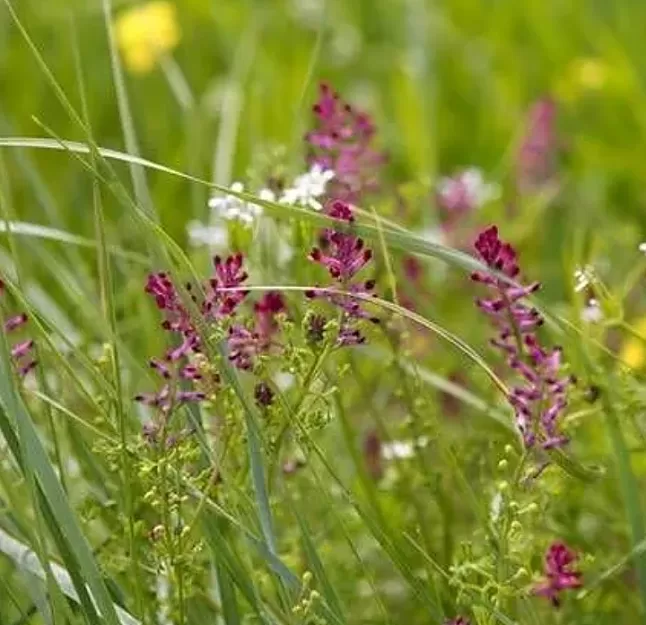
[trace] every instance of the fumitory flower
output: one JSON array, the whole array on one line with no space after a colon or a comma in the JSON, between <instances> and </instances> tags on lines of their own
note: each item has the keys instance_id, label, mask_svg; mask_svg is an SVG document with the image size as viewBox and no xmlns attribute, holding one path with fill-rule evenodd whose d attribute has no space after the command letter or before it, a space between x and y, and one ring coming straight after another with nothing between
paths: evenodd
<instances>
[{"instance_id":1,"label":"fumitory flower","mask_svg":"<svg viewBox=\"0 0 646 625\"><path fill-rule=\"evenodd\" d=\"M459 616L455 618L447 621L445 621L444 625L470 625L470 621L466 618L461 616Z\"/></svg>"},{"instance_id":2,"label":"fumitory flower","mask_svg":"<svg viewBox=\"0 0 646 625\"><path fill-rule=\"evenodd\" d=\"M342 99L327 83L321 83L319 90L319 98L313 109L317 124L316 128L306 134L305 139L310 148L308 159L309 163L334 173L334 178L330 183L330 197L355 203L366 193L370 193L378 188L378 176L385 159L384 154L376 150L372 145L375 133L375 126L367 114L356 110Z\"/></svg>"},{"instance_id":3,"label":"fumitory flower","mask_svg":"<svg viewBox=\"0 0 646 625\"><path fill-rule=\"evenodd\" d=\"M19 376L24 377L36 366L37 362L32 356L33 347L34 343L32 339L25 339L16 342L9 347L11 359ZM7 318L4 323L4 330L7 335L12 334L18 331L28 322L28 317L24 312ZM0 279L0 295L5 291L5 284Z\"/></svg>"},{"instance_id":4,"label":"fumitory flower","mask_svg":"<svg viewBox=\"0 0 646 625\"><path fill-rule=\"evenodd\" d=\"M582 584L581 578L583 574L573 568L578 557L564 542L555 542L548 549L544 558L544 570L545 578L534 587L534 593L545 597L550 600L554 607L559 607L561 602L559 594L564 590L580 588Z\"/></svg>"},{"instance_id":5,"label":"fumitory flower","mask_svg":"<svg viewBox=\"0 0 646 625\"><path fill-rule=\"evenodd\" d=\"M471 275L473 280L487 286L493 292L490 298L476 300L478 307L491 317L498 330L498 335L491 342L506 358L508 364L518 375L521 381L512 388L508 398L515 411L517 426L527 447L537 444L546 449L567 443L567 438L558 432L558 420L566 406L566 395L573 378L561 374L561 348L546 349L541 345L535 332L544 322L538 310L524 303L523 299L538 290L541 285L537 282L522 286L516 283L520 273L517 255L513 247L499 238L497 227L493 226L480 233L475 243L476 250L481 260L491 269L507 277L510 281L484 272L476 272Z\"/></svg>"},{"instance_id":6,"label":"fumitory flower","mask_svg":"<svg viewBox=\"0 0 646 625\"><path fill-rule=\"evenodd\" d=\"M239 288L249 275L243 268L243 255L239 253L223 259L218 255L213 258L214 273L208 282L207 293L202 306L202 311L206 318L221 319L231 315L248 294L248 290L227 290Z\"/></svg>"},{"instance_id":7,"label":"fumitory flower","mask_svg":"<svg viewBox=\"0 0 646 625\"><path fill-rule=\"evenodd\" d=\"M362 307L360 299L351 295L372 296L375 285L374 280L354 281L356 274L369 263L372 257L372 251L365 247L364 240L351 233L328 228L323 231L320 239L321 245L312 249L309 256L311 260L325 267L336 284L335 288L353 294L336 293L326 289L317 288L306 291L306 296L313 298L322 298L342 309L341 324L337 341L339 345L351 345L363 343L365 338L352 323L358 319L367 319L375 323L379 320L371 315ZM340 200L333 200L326 208L327 214L347 224L353 224L354 218L350 205Z\"/></svg>"}]
</instances>

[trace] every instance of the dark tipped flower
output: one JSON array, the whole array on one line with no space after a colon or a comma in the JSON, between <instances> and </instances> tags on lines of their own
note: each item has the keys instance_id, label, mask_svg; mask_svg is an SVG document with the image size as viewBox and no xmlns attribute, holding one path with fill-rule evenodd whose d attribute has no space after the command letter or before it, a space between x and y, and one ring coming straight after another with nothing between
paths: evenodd
<instances>
[{"instance_id":1,"label":"dark tipped flower","mask_svg":"<svg viewBox=\"0 0 646 625\"><path fill-rule=\"evenodd\" d=\"M555 542L548 549L544 558L544 570L545 578L534 587L533 592L549 599L554 607L560 607L560 593L565 590L580 588L582 584L582 574L574 568L578 555L562 542Z\"/></svg>"},{"instance_id":2,"label":"dark tipped flower","mask_svg":"<svg viewBox=\"0 0 646 625\"><path fill-rule=\"evenodd\" d=\"M209 289L202 309L206 316L217 319L221 319L232 315L237 307L244 299L249 292L243 289L231 291L225 289L238 289L246 280L248 275L243 268L243 255L238 253L223 260L218 255L213 258L214 274L209 282Z\"/></svg>"},{"instance_id":3,"label":"dark tipped flower","mask_svg":"<svg viewBox=\"0 0 646 625\"><path fill-rule=\"evenodd\" d=\"M326 300L343 311L337 344L344 347L364 343L364 338L360 332L352 323L358 319L367 319L377 324L378 319L372 316L363 308L361 299L374 296L375 281L352 282L356 276L372 259L372 251L366 248L362 239L349 232L327 229L321 235L321 246L313 248L309 255L310 259L326 268L330 276L337 284L334 288L346 293L334 293L334 289L316 288L306 291L305 295L311 299L318 298ZM353 223L354 217L350 205L338 199L328 204L327 210L328 214L348 224Z\"/></svg>"},{"instance_id":4,"label":"dark tipped flower","mask_svg":"<svg viewBox=\"0 0 646 625\"><path fill-rule=\"evenodd\" d=\"M366 193L372 192L379 188L378 179L381 168L385 160L385 155L372 146L376 128L367 114L356 110L342 99L329 85L322 83L319 89L319 99L312 109L316 119L316 128L306 134L305 139L310 148L308 159L310 165L317 165L323 169L333 171L335 176L330 185L330 196L355 203Z\"/></svg>"},{"instance_id":5,"label":"dark tipped flower","mask_svg":"<svg viewBox=\"0 0 646 625\"><path fill-rule=\"evenodd\" d=\"M572 378L561 373L561 352L560 348L544 349L534 331L544 323L539 311L521 301L539 289L539 283L535 282L525 286L516 284L520 271L516 252L511 245L500 240L497 227L492 226L481 233L474 244L481 260L491 269L515 281L514 285L502 278L481 272L472 273L472 279L489 287L492 293L491 297L475 300L478 307L491 317L499 333L491 342L505 357L509 366L516 372L521 382L512 388L509 398L515 412L517 425L527 448L537 444L546 449L563 445L568 439L558 432L558 421L567 404L566 397Z\"/></svg>"},{"instance_id":6,"label":"dark tipped flower","mask_svg":"<svg viewBox=\"0 0 646 625\"><path fill-rule=\"evenodd\" d=\"M445 621L444 625L470 625L470 621L466 618L461 616L458 616L453 619Z\"/></svg>"}]
</instances>

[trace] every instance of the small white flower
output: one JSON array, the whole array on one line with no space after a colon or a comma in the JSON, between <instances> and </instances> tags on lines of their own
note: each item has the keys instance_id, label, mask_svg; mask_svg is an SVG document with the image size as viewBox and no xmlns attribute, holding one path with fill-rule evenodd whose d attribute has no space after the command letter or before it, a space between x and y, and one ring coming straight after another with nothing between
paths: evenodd
<instances>
[{"instance_id":1,"label":"small white flower","mask_svg":"<svg viewBox=\"0 0 646 625\"><path fill-rule=\"evenodd\" d=\"M383 444L381 448L381 455L386 460L405 459L409 459L414 456L416 448L424 448L428 443L428 438L424 436L418 438L416 442L410 441L393 441Z\"/></svg>"},{"instance_id":2,"label":"small white flower","mask_svg":"<svg viewBox=\"0 0 646 625\"><path fill-rule=\"evenodd\" d=\"M318 210L322 210L322 205L317 199L325 194L326 187L329 181L333 179L335 175L332 170L324 170L320 165L314 165L308 173L300 175L296 178L292 187L286 189L280 199L280 202L290 205L296 204Z\"/></svg>"},{"instance_id":3,"label":"small white flower","mask_svg":"<svg viewBox=\"0 0 646 625\"><path fill-rule=\"evenodd\" d=\"M603 312L598 301L594 298L591 298L581 312L581 320L586 323L596 323L600 322L603 318Z\"/></svg>"},{"instance_id":4,"label":"small white flower","mask_svg":"<svg viewBox=\"0 0 646 625\"><path fill-rule=\"evenodd\" d=\"M187 224L187 231L189 239L189 244L193 247L207 246L213 248L222 247L226 246L228 239L228 233L225 227L213 225L207 225L194 219Z\"/></svg>"},{"instance_id":5,"label":"small white flower","mask_svg":"<svg viewBox=\"0 0 646 625\"><path fill-rule=\"evenodd\" d=\"M587 287L596 282L596 274L594 269L591 265L587 265L582 268L577 268L574 273L574 277L576 282L574 288L575 292L580 292L586 289Z\"/></svg>"},{"instance_id":6,"label":"small white flower","mask_svg":"<svg viewBox=\"0 0 646 625\"><path fill-rule=\"evenodd\" d=\"M646 254L646 242L641 242L638 248L641 253Z\"/></svg>"},{"instance_id":7,"label":"small white flower","mask_svg":"<svg viewBox=\"0 0 646 625\"><path fill-rule=\"evenodd\" d=\"M481 170L474 168L469 168L454 177L442 177L437 184L437 191L441 198L446 202L449 207L455 205L456 208L462 207L475 209L500 197L500 186L494 183L486 183Z\"/></svg>"},{"instance_id":8,"label":"small white flower","mask_svg":"<svg viewBox=\"0 0 646 625\"><path fill-rule=\"evenodd\" d=\"M244 225L249 226L262 214L262 207L252 202L248 202L228 193L223 197L219 196L213 197L208 202L209 207L225 219L241 221ZM237 193L244 192L244 185L239 182L234 182L231 186L231 190Z\"/></svg>"}]
</instances>

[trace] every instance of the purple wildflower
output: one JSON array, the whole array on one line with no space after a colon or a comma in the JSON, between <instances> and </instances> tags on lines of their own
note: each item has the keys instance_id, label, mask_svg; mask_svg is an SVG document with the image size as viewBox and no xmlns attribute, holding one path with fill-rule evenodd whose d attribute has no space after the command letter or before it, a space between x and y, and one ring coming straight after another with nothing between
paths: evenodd
<instances>
[{"instance_id":1,"label":"purple wildflower","mask_svg":"<svg viewBox=\"0 0 646 625\"><path fill-rule=\"evenodd\" d=\"M210 291L207 295L203 307L203 313L208 317L215 319L221 319L232 315L237 307L244 299L249 292L245 290L227 291L223 289L239 288L249 275L242 269L243 261L243 255L239 253L222 260L218 255L213 258L214 274L209 283Z\"/></svg>"},{"instance_id":2,"label":"purple wildflower","mask_svg":"<svg viewBox=\"0 0 646 625\"><path fill-rule=\"evenodd\" d=\"M444 625L470 625L470 621L466 618L461 616L458 616L453 619L445 621Z\"/></svg>"},{"instance_id":3,"label":"purple wildflower","mask_svg":"<svg viewBox=\"0 0 646 625\"><path fill-rule=\"evenodd\" d=\"M521 143L517 157L517 184L519 191L523 193L533 191L551 180L555 173L555 162L558 145L556 133L556 119L557 111L556 104L552 99L545 97L535 102L529 110L526 134Z\"/></svg>"},{"instance_id":4,"label":"purple wildflower","mask_svg":"<svg viewBox=\"0 0 646 625\"><path fill-rule=\"evenodd\" d=\"M37 361L33 358L32 353L34 345L34 341L30 339L26 339L17 342L10 346L10 353L11 359L19 376L24 377L37 366ZM4 323L4 330L7 335L14 333L27 324L28 320L28 315L21 313L8 318ZM5 287L4 282L0 281L0 295L4 292Z\"/></svg>"},{"instance_id":5,"label":"purple wildflower","mask_svg":"<svg viewBox=\"0 0 646 625\"><path fill-rule=\"evenodd\" d=\"M158 391L149 393L141 393L135 396L135 401L159 410L164 417L168 416L175 407L184 403L197 402L201 401L205 399L205 394L199 391L187 390L178 390L177 386L178 377L182 377L182 371L190 367L179 368L174 365L168 365L152 358L150 362L151 368L157 372L165 382Z\"/></svg>"},{"instance_id":6,"label":"purple wildflower","mask_svg":"<svg viewBox=\"0 0 646 625\"><path fill-rule=\"evenodd\" d=\"M522 381L510 391L509 400L515 410L516 422L527 448L537 443L544 449L561 446L567 442L567 438L558 432L558 419L566 406L566 392L573 378L561 375L561 348L543 349L534 331L544 323L537 309L523 304L522 299L540 289L540 284L535 282L526 286L512 284L500 278L481 272L474 272L471 279L492 288L493 296L487 299L476 299L477 306L491 317L498 330L498 336L490 341L506 358L509 366L518 374ZM497 227L493 226L481 232L476 241L475 247L481 259L487 266L511 279L516 279L519 274L517 254L511 245L500 240Z\"/></svg>"},{"instance_id":7,"label":"purple wildflower","mask_svg":"<svg viewBox=\"0 0 646 625\"><path fill-rule=\"evenodd\" d=\"M353 234L328 228L322 232L320 247L314 247L310 253L309 258L327 269L329 274L337 284L337 288L352 294L366 297L374 295L375 280L353 282L356 274L368 264L372 257L372 251L365 247L364 241ZM316 288L305 292L308 298L323 298L343 311L337 344L346 346L364 343L364 338L360 331L353 327L352 322L358 319L367 319L375 323L379 322L377 318L372 316L362 307L360 299L323 288ZM325 210L328 214L350 225L355 220L350 205L339 200L333 200Z\"/></svg>"},{"instance_id":8,"label":"purple wildflower","mask_svg":"<svg viewBox=\"0 0 646 625\"><path fill-rule=\"evenodd\" d=\"M577 555L565 544L561 542L555 542L548 549L544 558L544 568L545 578L532 589L535 594L543 596L550 600L554 607L560 607L559 593L564 590L582 587L581 572L574 570L573 566L577 559Z\"/></svg>"},{"instance_id":9,"label":"purple wildflower","mask_svg":"<svg viewBox=\"0 0 646 625\"><path fill-rule=\"evenodd\" d=\"M336 92L326 83L321 83L319 90L319 98L313 109L317 122L317 128L306 134L305 139L310 146L309 165L318 165L325 170L334 170L335 177L331 184L331 197L354 203L358 201L363 194L372 192L378 189L378 177L379 171L385 160L384 154L374 149L372 143L375 133L375 127L368 114L356 110L349 104L344 102Z\"/></svg>"},{"instance_id":10,"label":"purple wildflower","mask_svg":"<svg viewBox=\"0 0 646 625\"><path fill-rule=\"evenodd\" d=\"M245 370L249 370L253 368L254 358L259 351L259 337L256 332L247 328L241 324L235 324L229 328L229 333L227 338L227 342L229 350L229 359L238 369Z\"/></svg>"},{"instance_id":11,"label":"purple wildflower","mask_svg":"<svg viewBox=\"0 0 646 625\"><path fill-rule=\"evenodd\" d=\"M229 351L229 360L238 368L242 370L249 370L253 368L255 357L259 354L269 351L273 344L273 337L279 328L275 317L286 309L282 295L274 291L269 291L254 306L255 324L252 330L241 324L236 324L230 327L227 340Z\"/></svg>"}]
</instances>

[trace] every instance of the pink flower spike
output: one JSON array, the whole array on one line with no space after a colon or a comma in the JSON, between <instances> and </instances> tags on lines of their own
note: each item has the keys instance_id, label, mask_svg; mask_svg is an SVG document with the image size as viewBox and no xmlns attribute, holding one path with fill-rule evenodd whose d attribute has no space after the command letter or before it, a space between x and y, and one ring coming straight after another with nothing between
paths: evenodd
<instances>
[{"instance_id":1,"label":"pink flower spike","mask_svg":"<svg viewBox=\"0 0 646 625\"><path fill-rule=\"evenodd\" d=\"M384 154L374 149L372 143L376 129L368 115L355 109L341 99L326 82L319 86L319 100L312 108L316 121L316 128L306 134L305 140L310 146L308 161L310 166L317 165L326 170L332 170L336 177L330 182L331 196L349 202L357 202L362 196L379 188L378 180L381 168L386 160Z\"/></svg>"},{"instance_id":2,"label":"pink flower spike","mask_svg":"<svg viewBox=\"0 0 646 625\"><path fill-rule=\"evenodd\" d=\"M550 600L554 607L559 607L561 602L559 594L564 590L580 588L582 586L581 573L573 568L577 558L576 554L563 542L555 542L548 549L545 555L544 564L545 579L534 587L534 593L545 597Z\"/></svg>"},{"instance_id":3,"label":"pink flower spike","mask_svg":"<svg viewBox=\"0 0 646 625\"><path fill-rule=\"evenodd\" d=\"M486 275L482 272L474 272L471 279L485 286L492 292L493 297L476 299L476 305L490 317L498 331L498 336L490 341L504 356L509 367L521 377L521 383L512 389L509 398L515 412L517 426L527 447L538 444L544 449L567 443L567 437L557 433L558 418L566 408L566 393L572 379L568 377L560 377L561 353L559 349L546 350L540 344L535 332L544 322L538 310L525 304L522 300L540 289L538 281L525 286L511 283L501 278ZM517 253L511 245L501 240L496 226L492 226L480 233L475 243L476 250L481 260L491 269L517 281L520 272Z\"/></svg>"}]
</instances>

